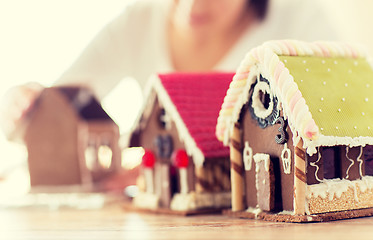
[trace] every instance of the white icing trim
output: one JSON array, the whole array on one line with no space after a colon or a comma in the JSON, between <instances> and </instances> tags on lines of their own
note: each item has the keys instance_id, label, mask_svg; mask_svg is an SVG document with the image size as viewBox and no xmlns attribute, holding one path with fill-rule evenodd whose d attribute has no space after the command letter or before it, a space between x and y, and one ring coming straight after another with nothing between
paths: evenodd
<instances>
[{"instance_id":1,"label":"white icing trim","mask_svg":"<svg viewBox=\"0 0 373 240\"><path fill-rule=\"evenodd\" d=\"M218 121L226 121L226 126L230 126L224 132L223 144L227 146L229 145L230 133L232 132L234 124L231 124L231 120L230 117L231 117L236 120L234 122L238 120L241 110L242 106L248 101L249 95L249 91L251 87L252 84L256 81L259 76L259 71L258 66L254 65L251 69L249 74L247 78L247 82L243 88L242 92L241 93L238 97L236 104L234 106L233 111L231 116L223 117L219 116ZM224 100L229 97L227 95Z\"/></svg>"},{"instance_id":2,"label":"white icing trim","mask_svg":"<svg viewBox=\"0 0 373 240\"><path fill-rule=\"evenodd\" d=\"M253 151L251 147L249 145L248 141L245 141L245 146L243 152L243 159L245 170L247 171L251 170L252 166L253 156Z\"/></svg>"},{"instance_id":3,"label":"white icing trim","mask_svg":"<svg viewBox=\"0 0 373 240\"><path fill-rule=\"evenodd\" d=\"M349 172L350 168L354 165L355 161L352 159L348 157L349 147L346 146L345 151L346 149L346 154L345 154L347 159L350 161L350 164L346 171L346 179L350 178L349 177Z\"/></svg>"},{"instance_id":4,"label":"white icing trim","mask_svg":"<svg viewBox=\"0 0 373 240\"><path fill-rule=\"evenodd\" d=\"M347 43L329 42L317 42L309 43L293 40L279 40L275 41L269 41L247 53L244 59L243 59L231 84L219 115L216 133L219 140L223 141L225 145L229 145L229 140L231 127L238 119L242 106L247 102L248 88L252 85L252 78L261 74L270 81L270 85L271 89L275 94L283 108L284 118L289 120L288 123L293 135L293 140L295 144L301 139L303 139L303 146L310 155L316 153L316 146L322 146L345 145L350 147L357 146L362 146L373 143L373 137L360 137L356 138L346 137L327 137L320 134L318 127L315 123L307 105L289 71L279 59L279 55L298 56L344 57L353 58L366 58L366 53L361 46L351 46ZM241 80L245 80L244 76L248 73L246 84L242 86ZM370 64L372 64L371 59L367 59ZM294 106L290 108L291 101Z\"/></svg>"},{"instance_id":5,"label":"white icing trim","mask_svg":"<svg viewBox=\"0 0 373 240\"><path fill-rule=\"evenodd\" d=\"M273 99L273 95L270 90L269 85L265 82L259 81L255 86L253 91L252 98L252 105L255 115L263 119L269 116L274 108L274 104L272 100ZM266 109L261 101L260 96L260 92L261 90L264 94L268 93L270 96L270 100L268 108Z\"/></svg>"},{"instance_id":6,"label":"white icing trim","mask_svg":"<svg viewBox=\"0 0 373 240\"><path fill-rule=\"evenodd\" d=\"M157 209L159 206L159 196L158 196L155 194L153 194L139 191L133 200L133 204L137 207L147 209Z\"/></svg>"},{"instance_id":7,"label":"white icing trim","mask_svg":"<svg viewBox=\"0 0 373 240\"><path fill-rule=\"evenodd\" d=\"M359 161L359 173L360 177L363 177L362 169L363 159L361 159L361 157L363 153L363 148L361 145L359 149L360 150L356 160L357 160L358 163ZM349 172L350 168L354 165L355 161L349 157L348 158L348 153L350 148L348 147L346 147L346 157L351 163L346 171L346 179L350 178L349 177Z\"/></svg>"},{"instance_id":8,"label":"white icing trim","mask_svg":"<svg viewBox=\"0 0 373 240\"><path fill-rule=\"evenodd\" d=\"M252 207L248 207L250 208L246 209L246 212L252 213L256 216L254 217L257 218L259 214L263 212L263 210L258 207L254 208Z\"/></svg>"},{"instance_id":9,"label":"white icing trim","mask_svg":"<svg viewBox=\"0 0 373 240\"><path fill-rule=\"evenodd\" d=\"M230 206L231 202L231 192L207 193L201 193L191 192L187 194L175 194L172 199L170 206L171 210L181 211L194 210L206 208L220 208L224 207L225 208Z\"/></svg>"},{"instance_id":10,"label":"white icing trim","mask_svg":"<svg viewBox=\"0 0 373 240\"><path fill-rule=\"evenodd\" d=\"M347 192L349 188L354 189L354 196L356 201L359 202L359 197L357 193L357 187L359 187L359 190L362 192L373 189L373 176L365 176L360 179L351 181L346 179L325 179L322 183L310 185L307 186L307 192L306 199L315 198L319 197L323 199L327 198L331 201L335 198L340 198L343 193Z\"/></svg>"},{"instance_id":11,"label":"white icing trim","mask_svg":"<svg viewBox=\"0 0 373 240\"><path fill-rule=\"evenodd\" d=\"M317 152L316 148L322 146L329 146L342 145L347 146L351 148L360 146L364 147L366 145L373 145L373 137L364 137L362 136L353 138L349 137L342 137L328 136L320 135L320 137L316 140L312 141L308 140L304 140L304 145L302 146L306 149L307 153L311 156Z\"/></svg>"},{"instance_id":12,"label":"white icing trim","mask_svg":"<svg viewBox=\"0 0 373 240\"><path fill-rule=\"evenodd\" d=\"M281 158L283 166L284 172L286 174L290 174L291 172L291 150L287 147L287 143L285 143L281 154ZM285 157L285 154L287 154L287 157Z\"/></svg>"},{"instance_id":13,"label":"white icing trim","mask_svg":"<svg viewBox=\"0 0 373 240\"><path fill-rule=\"evenodd\" d=\"M317 161L314 162L310 162L310 166L314 167L316 168L315 173L315 178L318 182L322 182L324 180L321 180L318 176L318 172L320 168L319 167L317 164L321 159L321 153L319 149L319 147L317 151L318 153L318 157Z\"/></svg>"},{"instance_id":14,"label":"white icing trim","mask_svg":"<svg viewBox=\"0 0 373 240\"><path fill-rule=\"evenodd\" d=\"M260 171L259 170L259 163L262 161L264 161L265 170L268 172L269 171L270 161L270 155L268 154L260 153L256 153L253 157L254 160L256 164L256 172Z\"/></svg>"},{"instance_id":15,"label":"white icing trim","mask_svg":"<svg viewBox=\"0 0 373 240\"><path fill-rule=\"evenodd\" d=\"M169 117L173 120L176 126L180 140L184 143L186 149L185 149L188 155L192 156L194 163L196 167L202 167L205 157L201 150L198 147L181 117L176 107L171 100L167 92L164 88L158 75L153 75L150 79L147 90L147 99L145 102L143 109L154 101L152 91L153 89L158 97L159 102L164 108Z\"/></svg>"},{"instance_id":16,"label":"white icing trim","mask_svg":"<svg viewBox=\"0 0 373 240\"><path fill-rule=\"evenodd\" d=\"M361 159L361 157L363 153L363 148L364 147L360 146L360 153L358 157L357 158L357 162L359 162L359 171L360 177L363 177L362 169L363 159Z\"/></svg>"}]
</instances>

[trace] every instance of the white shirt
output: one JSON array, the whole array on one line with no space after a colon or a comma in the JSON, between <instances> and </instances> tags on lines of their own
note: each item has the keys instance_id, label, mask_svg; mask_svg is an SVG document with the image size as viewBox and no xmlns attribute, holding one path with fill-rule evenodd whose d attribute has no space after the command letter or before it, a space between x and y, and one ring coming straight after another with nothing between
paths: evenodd
<instances>
[{"instance_id":1,"label":"white shirt","mask_svg":"<svg viewBox=\"0 0 373 240\"><path fill-rule=\"evenodd\" d=\"M80 84L90 86L100 99L104 96L121 80L126 77L136 78L143 90L150 75L157 73L165 73L174 71L167 44L167 28L170 4L173 0L138 0L129 2L122 13L105 27L91 42L76 61L61 77L55 85L75 85ZM247 30L243 36L221 61L217 64L213 70L230 71L235 71L241 61L250 49L261 44L265 41L276 39L295 39L307 41L324 40L337 40L338 38L324 9L319 6L315 0L271 0L266 19L255 27Z\"/></svg>"}]
</instances>

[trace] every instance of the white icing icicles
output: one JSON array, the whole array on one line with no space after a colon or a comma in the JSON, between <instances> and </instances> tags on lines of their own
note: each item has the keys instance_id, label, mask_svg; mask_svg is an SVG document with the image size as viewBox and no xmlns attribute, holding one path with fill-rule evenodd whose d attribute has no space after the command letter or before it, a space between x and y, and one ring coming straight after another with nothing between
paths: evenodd
<instances>
[{"instance_id":1,"label":"white icing icicles","mask_svg":"<svg viewBox=\"0 0 373 240\"><path fill-rule=\"evenodd\" d=\"M253 158L256 164L256 172L260 171L259 170L259 162L264 161L265 163L264 162L265 169L268 173L269 169L270 163L270 156L268 154L258 153L254 155Z\"/></svg>"}]
</instances>

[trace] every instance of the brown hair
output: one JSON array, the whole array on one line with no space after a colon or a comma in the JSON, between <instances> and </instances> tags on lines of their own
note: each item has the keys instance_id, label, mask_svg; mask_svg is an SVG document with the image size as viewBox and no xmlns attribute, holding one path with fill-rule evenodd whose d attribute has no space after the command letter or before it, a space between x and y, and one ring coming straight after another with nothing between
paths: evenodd
<instances>
[{"instance_id":1,"label":"brown hair","mask_svg":"<svg viewBox=\"0 0 373 240\"><path fill-rule=\"evenodd\" d=\"M248 3L248 7L253 8L254 8L256 12L259 19L262 20L266 17L267 10L268 8L268 4L269 0L248 0L247 3Z\"/></svg>"}]
</instances>

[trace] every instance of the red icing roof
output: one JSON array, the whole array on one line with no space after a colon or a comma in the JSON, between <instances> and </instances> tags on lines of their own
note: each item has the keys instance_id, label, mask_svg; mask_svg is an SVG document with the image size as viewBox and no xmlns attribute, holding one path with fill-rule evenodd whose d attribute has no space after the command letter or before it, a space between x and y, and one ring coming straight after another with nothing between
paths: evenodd
<instances>
[{"instance_id":1,"label":"red icing roof","mask_svg":"<svg viewBox=\"0 0 373 240\"><path fill-rule=\"evenodd\" d=\"M215 134L215 130L220 109L230 83L235 73L206 73L202 74L198 73L189 74L181 73L165 74L158 75L162 84L176 108L191 136L206 158L221 157L229 156L229 148L224 147L222 143L218 141Z\"/></svg>"}]
</instances>

